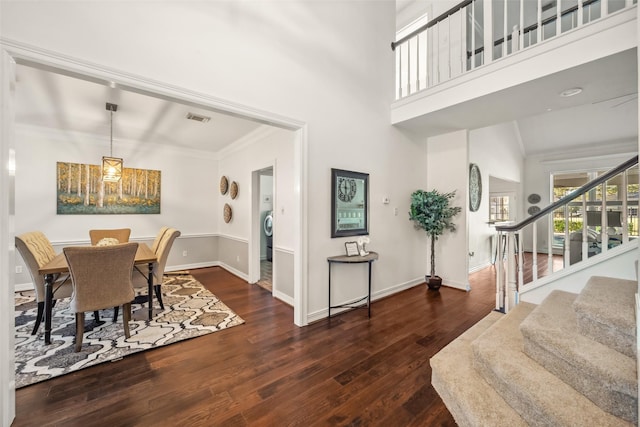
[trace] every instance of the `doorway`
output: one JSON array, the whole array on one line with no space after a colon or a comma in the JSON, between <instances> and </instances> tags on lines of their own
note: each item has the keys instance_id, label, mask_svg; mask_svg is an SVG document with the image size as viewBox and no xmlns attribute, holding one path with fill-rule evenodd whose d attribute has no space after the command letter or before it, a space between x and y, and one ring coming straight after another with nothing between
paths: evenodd
<instances>
[{"instance_id":1,"label":"doorway","mask_svg":"<svg viewBox=\"0 0 640 427\"><path fill-rule=\"evenodd\" d=\"M260 236L260 255L259 259L260 265L260 276L256 284L273 294L273 265L274 261L273 252L273 244L275 236L273 211L275 192L273 167L271 166L253 173L257 173L258 193L259 199L257 203L259 210L259 214L256 219L259 221L258 227Z\"/></svg>"}]
</instances>

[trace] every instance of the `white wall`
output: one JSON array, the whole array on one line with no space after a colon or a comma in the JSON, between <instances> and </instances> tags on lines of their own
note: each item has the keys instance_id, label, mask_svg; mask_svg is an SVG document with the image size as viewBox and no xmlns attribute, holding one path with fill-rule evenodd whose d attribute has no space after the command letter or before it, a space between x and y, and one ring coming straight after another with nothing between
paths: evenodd
<instances>
[{"instance_id":1,"label":"white wall","mask_svg":"<svg viewBox=\"0 0 640 427\"><path fill-rule=\"evenodd\" d=\"M467 256L468 238L466 229L468 210L468 132L464 130L429 138L426 143L427 157L427 190L435 189L442 193L456 191L456 195L451 201L452 206L461 206L462 210L455 218L453 222L457 225L457 232L446 232L437 240L435 262L437 275L442 277L444 285L465 289L469 289L468 274L468 260ZM427 271L430 271L430 263Z\"/></svg>"},{"instance_id":2,"label":"white wall","mask_svg":"<svg viewBox=\"0 0 640 427\"><path fill-rule=\"evenodd\" d=\"M495 229L488 224L489 218L490 176L507 181L512 181L517 189L515 212L515 219L519 220L523 219L521 212L521 188L519 184L522 180L524 165L524 158L519 134L514 123L511 122L469 131L469 162L477 164L481 172L482 182L482 197L480 207L477 212L468 212L469 252L475 254L469 258L469 270L473 271L488 265L491 260L491 248L490 239L495 233Z\"/></svg>"},{"instance_id":3,"label":"white wall","mask_svg":"<svg viewBox=\"0 0 640 427\"><path fill-rule=\"evenodd\" d=\"M125 167L161 170L161 213L146 215L56 215L56 162L67 162L99 164L103 155L108 152L109 136L64 133L35 127L17 126L16 131L16 234L40 229L52 241L89 241L88 230L94 228L132 228L131 238L154 238L161 226L165 225L180 229L182 236L216 233L218 219L221 215L217 205L216 194L217 161L212 154L149 144L140 144L135 141L114 141L114 151L123 157Z\"/></svg>"},{"instance_id":4,"label":"white wall","mask_svg":"<svg viewBox=\"0 0 640 427\"><path fill-rule=\"evenodd\" d=\"M422 274L423 254L413 248L414 231L407 218L410 192L424 181L424 154L419 147L389 125L389 106L393 99L394 57L389 45L395 34L394 1L337 1L333 2L156 2L151 8L148 3L96 2L13 2L4 4L1 24L3 37L152 81L193 91L200 94L306 123L308 142L305 171L308 181L307 187L299 189L308 201L308 241L303 243L310 251L307 267L309 320L327 312L327 257L344 252L344 239L330 239L330 169L334 167L371 173L371 249L380 251L381 257L374 267L374 291L381 292L410 284ZM384 206L380 200L387 195L392 202ZM223 233L241 233L233 226ZM113 30L113 22L118 22L118 31ZM394 216L394 206L402 213Z\"/></svg>"}]
</instances>

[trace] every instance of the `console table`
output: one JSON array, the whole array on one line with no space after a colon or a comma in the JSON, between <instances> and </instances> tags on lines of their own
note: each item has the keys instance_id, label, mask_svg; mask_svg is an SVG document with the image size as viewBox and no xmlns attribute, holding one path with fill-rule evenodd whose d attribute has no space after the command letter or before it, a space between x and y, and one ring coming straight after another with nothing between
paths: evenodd
<instances>
[{"instance_id":1,"label":"console table","mask_svg":"<svg viewBox=\"0 0 640 427\"><path fill-rule=\"evenodd\" d=\"M331 309L340 308L367 308L369 319L371 315L370 305L371 301L371 266L374 261L378 259L378 253L374 252L369 252L369 254L365 256L356 255L352 256L342 255L329 257L327 258L329 271L328 296L329 298L328 317L331 318ZM354 264L368 263L368 290L367 295L355 301L349 303L333 306L331 304L331 267L333 263ZM366 305L355 305L364 302L366 299Z\"/></svg>"}]
</instances>

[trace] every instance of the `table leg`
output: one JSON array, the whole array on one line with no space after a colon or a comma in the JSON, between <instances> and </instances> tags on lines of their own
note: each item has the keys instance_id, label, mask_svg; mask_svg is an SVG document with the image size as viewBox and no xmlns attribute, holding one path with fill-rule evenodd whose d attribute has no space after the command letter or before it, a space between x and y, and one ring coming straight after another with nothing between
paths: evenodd
<instances>
[{"instance_id":1,"label":"table leg","mask_svg":"<svg viewBox=\"0 0 640 427\"><path fill-rule=\"evenodd\" d=\"M53 295L52 286L54 279L54 274L46 274L44 288L45 286L45 299L44 303L45 321L45 344L51 344L52 313Z\"/></svg>"},{"instance_id":2,"label":"table leg","mask_svg":"<svg viewBox=\"0 0 640 427\"><path fill-rule=\"evenodd\" d=\"M153 316L153 263L149 263L148 268L149 273L148 280L148 320L151 320Z\"/></svg>"},{"instance_id":3,"label":"table leg","mask_svg":"<svg viewBox=\"0 0 640 427\"><path fill-rule=\"evenodd\" d=\"M371 315L371 277L372 261L368 261L368 270L369 275L368 280L368 297L367 301L368 311L368 316L370 319Z\"/></svg>"},{"instance_id":4,"label":"table leg","mask_svg":"<svg viewBox=\"0 0 640 427\"><path fill-rule=\"evenodd\" d=\"M328 262L328 272L329 276L328 281L328 316L330 319L331 315L330 313L331 307L331 262Z\"/></svg>"}]
</instances>

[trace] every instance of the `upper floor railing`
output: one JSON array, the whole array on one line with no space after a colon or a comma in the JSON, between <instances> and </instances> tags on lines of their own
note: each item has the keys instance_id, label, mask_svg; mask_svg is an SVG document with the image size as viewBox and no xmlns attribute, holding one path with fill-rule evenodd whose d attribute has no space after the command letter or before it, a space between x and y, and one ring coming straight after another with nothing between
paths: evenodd
<instances>
[{"instance_id":1,"label":"upper floor railing","mask_svg":"<svg viewBox=\"0 0 640 427\"><path fill-rule=\"evenodd\" d=\"M495 227L498 234L498 252L496 264L496 309L507 313L518 302L520 292L542 276L549 276L556 272L638 238L640 224L638 218L639 186L638 157L637 155L546 207L535 214L516 224L502 224ZM539 253L538 242L541 238L547 242L541 253L547 252L546 272L539 269Z\"/></svg>"},{"instance_id":2,"label":"upper floor railing","mask_svg":"<svg viewBox=\"0 0 640 427\"><path fill-rule=\"evenodd\" d=\"M605 16L636 4L638 0L525 0L503 1L500 8L490 0L465 0L390 45L396 53L396 98L399 99L428 88L484 65L591 22Z\"/></svg>"}]
</instances>

